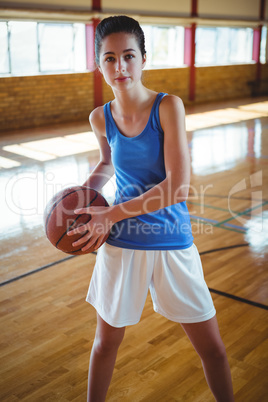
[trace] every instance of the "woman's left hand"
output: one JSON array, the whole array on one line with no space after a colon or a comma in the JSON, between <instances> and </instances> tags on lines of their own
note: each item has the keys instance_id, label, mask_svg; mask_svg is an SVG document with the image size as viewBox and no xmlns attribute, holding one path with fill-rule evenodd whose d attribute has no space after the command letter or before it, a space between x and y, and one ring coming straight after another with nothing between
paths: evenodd
<instances>
[{"instance_id":1,"label":"woman's left hand","mask_svg":"<svg viewBox=\"0 0 268 402\"><path fill-rule=\"evenodd\" d=\"M73 211L77 214L88 214L92 216L89 222L74 229L69 231L66 235L70 236L81 233L86 233L82 237L73 243L74 247L87 243L83 246L82 251L86 251L87 250L94 245L96 250L102 244L103 240L107 234L111 229L114 223L111 216L112 207L101 207L99 206L79 209Z\"/></svg>"}]
</instances>

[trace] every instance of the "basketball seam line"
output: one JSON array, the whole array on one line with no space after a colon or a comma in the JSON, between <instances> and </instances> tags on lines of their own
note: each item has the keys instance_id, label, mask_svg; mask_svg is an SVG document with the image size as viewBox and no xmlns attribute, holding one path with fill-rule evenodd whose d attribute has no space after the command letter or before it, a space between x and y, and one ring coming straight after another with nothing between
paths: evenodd
<instances>
[{"instance_id":1,"label":"basketball seam line","mask_svg":"<svg viewBox=\"0 0 268 402\"><path fill-rule=\"evenodd\" d=\"M59 200L53 205L49 214L46 220L46 235L47 233L47 227L49 219L56 206L65 198L69 195L75 193L77 191L80 191L78 190L74 190L76 191L71 191L73 192L67 194Z\"/></svg>"},{"instance_id":2,"label":"basketball seam line","mask_svg":"<svg viewBox=\"0 0 268 402\"><path fill-rule=\"evenodd\" d=\"M70 225L62 235L59 240L58 240L56 244L56 248L58 248L58 245L62 239L67 233L70 229L75 223L79 218L79 217L83 215L84 214L79 214L72 224ZM95 200L98 196L97 190L91 189L95 191L95 196L86 207L86 208L90 206L92 202L96 201ZM81 251L83 246L78 250L73 251L75 252L77 252Z\"/></svg>"}]
</instances>

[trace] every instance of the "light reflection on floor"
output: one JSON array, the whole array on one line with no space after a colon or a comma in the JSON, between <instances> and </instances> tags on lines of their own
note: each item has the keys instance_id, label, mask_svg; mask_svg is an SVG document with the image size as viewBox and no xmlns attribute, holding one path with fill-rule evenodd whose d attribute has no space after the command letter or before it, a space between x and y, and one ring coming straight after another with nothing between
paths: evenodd
<instances>
[{"instance_id":1,"label":"light reflection on floor","mask_svg":"<svg viewBox=\"0 0 268 402\"><path fill-rule=\"evenodd\" d=\"M239 106L236 108L226 108L209 111L200 113L196 113L186 116L186 127L187 131L192 131L215 126L226 124L231 124L245 121L263 117L268 116L268 101L266 102L259 102L257 103Z\"/></svg>"},{"instance_id":2,"label":"light reflection on floor","mask_svg":"<svg viewBox=\"0 0 268 402\"><path fill-rule=\"evenodd\" d=\"M19 162L12 160L12 156L17 155L25 156L34 160L43 161L51 160L60 157L78 154L98 149L98 143L92 131L85 132L46 139L31 141L2 146L2 150L11 154L9 158L2 156L0 158L0 168L9 168L19 166ZM198 135L209 132L204 128L216 127L216 131L210 133L210 137L205 145L207 146L215 135L215 133L219 133L217 127L250 120L268 116L268 101L259 102L240 106L236 108L225 108L186 115L186 130L189 132L198 132ZM242 129L246 132L246 123ZM231 143L235 148L237 152L237 145ZM240 126L237 131L243 131ZM231 130L227 128L228 134ZM196 157L195 164L198 164ZM220 139L218 135L217 141ZM228 151L229 153L229 148L227 143Z\"/></svg>"},{"instance_id":3,"label":"light reflection on floor","mask_svg":"<svg viewBox=\"0 0 268 402\"><path fill-rule=\"evenodd\" d=\"M39 225L42 220L43 212L48 201L59 191L66 187L73 186L85 181L89 173L93 168L97 162L98 158L93 159L89 165L88 157L80 158L78 162L73 156L66 158L62 158L60 162L48 163L33 166L32 168L20 169L17 173L0 175L0 185L3 190L1 194L5 194L5 199L1 198L1 202L0 207L7 212L3 217L1 224L4 230L10 230L10 226L23 225L24 228Z\"/></svg>"},{"instance_id":4,"label":"light reflection on floor","mask_svg":"<svg viewBox=\"0 0 268 402\"><path fill-rule=\"evenodd\" d=\"M240 124L237 126L231 125L220 127L214 127L209 130L208 129L198 130L193 136L191 152L192 160L192 168L194 174L205 175L231 169L236 165L238 161L245 158L248 152L248 130L246 124Z\"/></svg>"},{"instance_id":5,"label":"light reflection on floor","mask_svg":"<svg viewBox=\"0 0 268 402\"><path fill-rule=\"evenodd\" d=\"M201 175L205 175L231 169L240 161L244 160L248 157L259 159L260 158L267 159L267 155L263 154L264 151L262 141L262 126L260 120L256 119L251 125L242 122L235 125L227 125L194 131L191 144L192 168L194 173Z\"/></svg>"},{"instance_id":6,"label":"light reflection on floor","mask_svg":"<svg viewBox=\"0 0 268 402\"><path fill-rule=\"evenodd\" d=\"M3 143L0 153L0 192L6 196L0 198L0 206L2 213L0 239L22 236L26 230L38 230L43 224L43 212L46 204L51 197L63 188L74 185L81 185L87 178L89 173L94 167L98 161L98 147L94 134L90 131L76 133L75 128L72 134L64 135L64 129L61 136L58 129L56 138L36 139L34 135L18 142L7 145ZM253 167L251 173L256 169L265 169L264 165L259 164L267 158L267 142L265 143L264 128L268 120L268 101L253 103L232 108L228 107L201 113L194 113L187 116L187 123L189 146L192 162L192 174L201 180L208 175L212 175L210 180L217 180L217 174L225 171L229 173L242 164ZM246 238L254 247L265 248L268 244L267 236L260 234L254 235L257 224L262 221L264 228L268 218L267 213L253 217L245 222ZM112 180L104 189L103 193L110 203L113 201L115 185ZM217 191L221 194L221 186ZM230 225L237 222L231 220ZM2 258L6 251L2 250Z\"/></svg>"},{"instance_id":7,"label":"light reflection on floor","mask_svg":"<svg viewBox=\"0 0 268 402\"><path fill-rule=\"evenodd\" d=\"M32 159L40 161L45 161L55 159L58 157L60 157L78 154L98 149L98 143L94 134L92 131L83 133L70 135L60 137L52 138L35 141L26 142L18 144L3 146L3 150L12 154L25 156Z\"/></svg>"},{"instance_id":8,"label":"light reflection on floor","mask_svg":"<svg viewBox=\"0 0 268 402\"><path fill-rule=\"evenodd\" d=\"M254 252L262 254L264 259L265 257L268 264L267 245L268 247L268 210L264 211L261 212L263 213L255 216L254 215L247 221L245 225L246 230L245 240L250 244L252 249ZM266 249L266 254L265 252Z\"/></svg>"}]
</instances>

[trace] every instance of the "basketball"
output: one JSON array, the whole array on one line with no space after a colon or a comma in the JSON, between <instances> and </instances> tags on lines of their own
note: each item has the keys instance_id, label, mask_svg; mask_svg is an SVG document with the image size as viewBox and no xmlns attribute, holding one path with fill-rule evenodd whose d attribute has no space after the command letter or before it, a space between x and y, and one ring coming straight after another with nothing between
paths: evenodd
<instances>
[{"instance_id":1,"label":"basketball","mask_svg":"<svg viewBox=\"0 0 268 402\"><path fill-rule=\"evenodd\" d=\"M57 193L47 204L44 214L44 225L47 238L56 248L68 254L76 255L89 253L95 251L95 247L93 246L85 251L81 250L85 244L74 247L71 244L83 236L86 232L70 236L66 236L69 231L89 222L92 217L88 214L75 214L74 210L91 206L108 206L108 204L104 197L97 191L85 186L76 186L67 188ZM103 241L103 243L108 239L109 234L108 232Z\"/></svg>"}]
</instances>

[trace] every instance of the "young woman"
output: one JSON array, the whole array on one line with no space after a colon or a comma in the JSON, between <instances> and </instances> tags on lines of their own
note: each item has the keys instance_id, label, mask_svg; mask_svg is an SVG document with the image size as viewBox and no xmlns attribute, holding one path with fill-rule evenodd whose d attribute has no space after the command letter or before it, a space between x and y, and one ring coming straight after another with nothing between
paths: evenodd
<instances>
[{"instance_id":1,"label":"young woman","mask_svg":"<svg viewBox=\"0 0 268 402\"><path fill-rule=\"evenodd\" d=\"M90 213L92 218L88 224L68 233L87 233L73 244L82 246L84 250L94 244L98 247L106 233L111 230L108 240L98 251L96 263L92 277L87 299L97 310L97 327L90 360L88 387L88 402L104 402L112 376L118 348L124 336L125 326L134 324L139 321L149 288L155 311L169 319L181 324L201 359L208 384L217 401L233 401L232 382L224 345L220 336L213 303L203 275L199 254L193 242L189 215L185 202L187 198L190 179L190 164L185 127L184 105L179 97L151 91L144 86L141 79L146 60L143 31L134 19L124 16L105 18L97 27L95 44L96 60L99 69L107 83L113 90L114 100L103 106L95 109L90 116L90 122L100 146L100 161L85 184L99 191L115 172L117 189L114 205L106 208L92 206L75 212Z\"/></svg>"}]
</instances>

